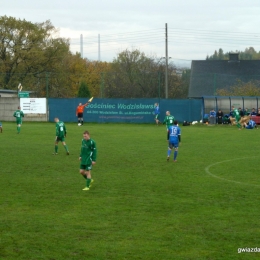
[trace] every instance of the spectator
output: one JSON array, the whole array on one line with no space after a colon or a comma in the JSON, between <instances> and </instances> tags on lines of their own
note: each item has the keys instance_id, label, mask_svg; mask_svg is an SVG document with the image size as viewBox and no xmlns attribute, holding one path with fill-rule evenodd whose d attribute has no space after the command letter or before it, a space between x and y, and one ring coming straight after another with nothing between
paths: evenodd
<instances>
[{"instance_id":1,"label":"spectator","mask_svg":"<svg viewBox=\"0 0 260 260\"><path fill-rule=\"evenodd\" d=\"M223 124L230 124L231 122L229 118L230 116L230 114L225 114L223 118Z\"/></svg>"},{"instance_id":2,"label":"spectator","mask_svg":"<svg viewBox=\"0 0 260 260\"><path fill-rule=\"evenodd\" d=\"M216 113L214 109L212 109L209 114L209 124L215 124L216 122Z\"/></svg>"},{"instance_id":3,"label":"spectator","mask_svg":"<svg viewBox=\"0 0 260 260\"><path fill-rule=\"evenodd\" d=\"M224 115L221 109L219 109L217 113L217 123L219 124L223 124L223 115Z\"/></svg>"},{"instance_id":4,"label":"spectator","mask_svg":"<svg viewBox=\"0 0 260 260\"><path fill-rule=\"evenodd\" d=\"M230 117L234 118L235 117L233 109L233 105L229 114L229 118Z\"/></svg>"},{"instance_id":5,"label":"spectator","mask_svg":"<svg viewBox=\"0 0 260 260\"><path fill-rule=\"evenodd\" d=\"M260 108L258 108L257 115L255 116L260 116Z\"/></svg>"},{"instance_id":6,"label":"spectator","mask_svg":"<svg viewBox=\"0 0 260 260\"><path fill-rule=\"evenodd\" d=\"M240 117L243 117L244 115L244 113L242 109L240 108L238 108L239 113Z\"/></svg>"},{"instance_id":7,"label":"spectator","mask_svg":"<svg viewBox=\"0 0 260 260\"><path fill-rule=\"evenodd\" d=\"M253 109L252 107L252 110L250 114L252 116L256 116L257 114L254 107Z\"/></svg>"},{"instance_id":8,"label":"spectator","mask_svg":"<svg viewBox=\"0 0 260 260\"><path fill-rule=\"evenodd\" d=\"M250 111L249 113L248 108L245 108L244 112L244 116L250 115Z\"/></svg>"}]
</instances>

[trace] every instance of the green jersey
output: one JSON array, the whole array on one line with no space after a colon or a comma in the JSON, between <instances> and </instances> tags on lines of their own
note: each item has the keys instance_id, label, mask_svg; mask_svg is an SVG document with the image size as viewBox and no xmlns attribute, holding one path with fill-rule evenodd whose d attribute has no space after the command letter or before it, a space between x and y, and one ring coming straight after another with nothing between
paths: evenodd
<instances>
[{"instance_id":1,"label":"green jersey","mask_svg":"<svg viewBox=\"0 0 260 260\"><path fill-rule=\"evenodd\" d=\"M166 116L163 122L163 124L166 124L167 128L172 125L173 125L175 118L174 120L174 116L170 115Z\"/></svg>"},{"instance_id":2,"label":"green jersey","mask_svg":"<svg viewBox=\"0 0 260 260\"><path fill-rule=\"evenodd\" d=\"M19 110L16 110L13 115L15 118L16 116L16 121L18 122L22 122L22 117L24 117L24 115L23 111Z\"/></svg>"},{"instance_id":3,"label":"green jersey","mask_svg":"<svg viewBox=\"0 0 260 260\"><path fill-rule=\"evenodd\" d=\"M234 116L236 119L240 119L240 114L238 110L236 109L234 109L233 112L234 112Z\"/></svg>"},{"instance_id":4,"label":"green jersey","mask_svg":"<svg viewBox=\"0 0 260 260\"><path fill-rule=\"evenodd\" d=\"M60 121L56 123L56 136L60 138L64 138L65 137L67 132L66 129L64 122Z\"/></svg>"},{"instance_id":5,"label":"green jersey","mask_svg":"<svg viewBox=\"0 0 260 260\"><path fill-rule=\"evenodd\" d=\"M96 157L97 153L96 144L94 140L92 139L87 140L83 139L82 138L81 150L80 154L81 160L81 164L84 165L91 165L93 160L94 162L96 161Z\"/></svg>"}]
</instances>

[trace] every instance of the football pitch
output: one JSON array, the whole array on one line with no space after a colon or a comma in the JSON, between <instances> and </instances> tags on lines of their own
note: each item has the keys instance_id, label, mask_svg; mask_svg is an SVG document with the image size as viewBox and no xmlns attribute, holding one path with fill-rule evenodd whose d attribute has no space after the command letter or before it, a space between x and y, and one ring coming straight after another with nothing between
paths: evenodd
<instances>
[{"instance_id":1,"label":"football pitch","mask_svg":"<svg viewBox=\"0 0 260 260\"><path fill-rule=\"evenodd\" d=\"M176 163L172 161L173 151L169 162L166 161L167 153L166 130L165 126L126 124L86 124L80 127L75 123L66 123L68 134L66 140L70 153L69 157L60 143L58 155L54 156L55 123L24 122L20 134L16 134L16 126L14 122L3 122L3 134L0 133L0 213L0 259L17 259L21 260L36 259L61 260L68 259L123 260L143 259L147 260L190 259L202 260L228 259L260 259L259 224L260 209L259 146L260 129L239 131L235 126L220 125L216 126L197 125L181 127L182 138ZM79 173L79 155L83 130L89 130L91 136L97 143L97 164L93 167L92 176L95 181L89 191L81 191L85 186L85 180Z\"/></svg>"}]
</instances>

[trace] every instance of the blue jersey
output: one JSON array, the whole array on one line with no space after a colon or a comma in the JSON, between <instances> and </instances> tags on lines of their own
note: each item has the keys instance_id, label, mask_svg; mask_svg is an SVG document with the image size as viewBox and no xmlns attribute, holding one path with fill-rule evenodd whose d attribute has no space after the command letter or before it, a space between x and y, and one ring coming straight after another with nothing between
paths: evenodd
<instances>
[{"instance_id":1,"label":"blue jersey","mask_svg":"<svg viewBox=\"0 0 260 260\"><path fill-rule=\"evenodd\" d=\"M170 126L168 129L169 135L169 142L172 143L178 144L179 142L179 135L181 135L181 131L179 127L180 126L172 125L174 126Z\"/></svg>"},{"instance_id":2,"label":"blue jersey","mask_svg":"<svg viewBox=\"0 0 260 260\"><path fill-rule=\"evenodd\" d=\"M154 114L157 115L161 114L160 113L160 111L159 106L155 106Z\"/></svg>"},{"instance_id":3,"label":"blue jersey","mask_svg":"<svg viewBox=\"0 0 260 260\"><path fill-rule=\"evenodd\" d=\"M216 117L216 112L214 111L210 111L210 117Z\"/></svg>"},{"instance_id":4,"label":"blue jersey","mask_svg":"<svg viewBox=\"0 0 260 260\"><path fill-rule=\"evenodd\" d=\"M253 129L256 125L255 121L251 120L248 122L248 124L249 128Z\"/></svg>"}]
</instances>

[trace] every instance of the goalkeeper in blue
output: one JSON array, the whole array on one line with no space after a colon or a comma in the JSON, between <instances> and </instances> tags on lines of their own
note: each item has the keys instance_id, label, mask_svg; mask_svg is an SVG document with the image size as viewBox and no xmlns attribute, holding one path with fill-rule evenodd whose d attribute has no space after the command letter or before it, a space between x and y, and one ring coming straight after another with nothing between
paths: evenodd
<instances>
[{"instance_id":1,"label":"goalkeeper in blue","mask_svg":"<svg viewBox=\"0 0 260 260\"><path fill-rule=\"evenodd\" d=\"M174 156L173 161L175 162L177 161L178 149L179 144L181 141L181 131L179 125L178 127L178 122L175 120L173 125L168 127L168 139L169 143L167 157L167 161L169 161L172 149L174 148Z\"/></svg>"}]
</instances>

